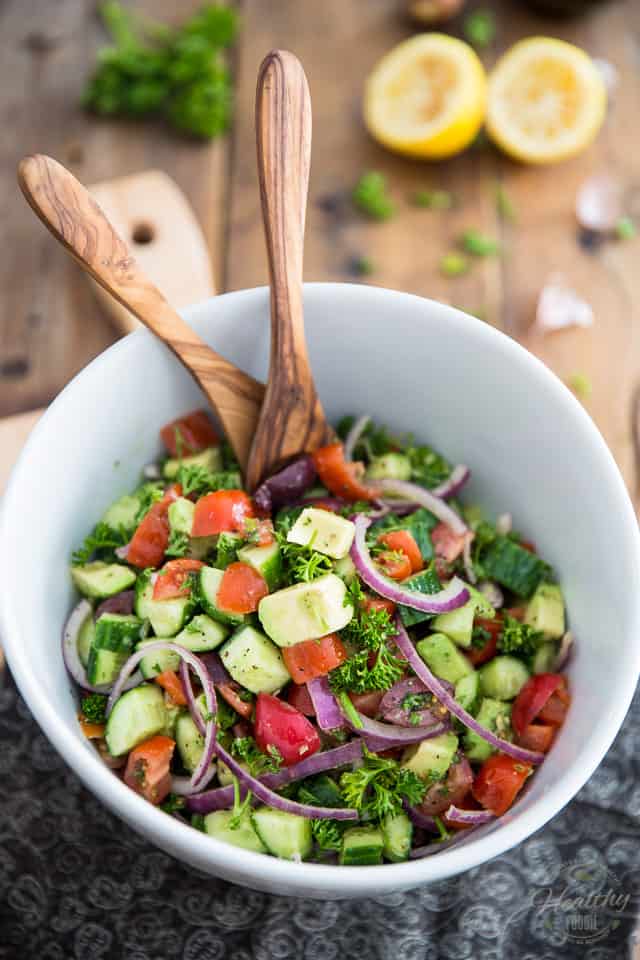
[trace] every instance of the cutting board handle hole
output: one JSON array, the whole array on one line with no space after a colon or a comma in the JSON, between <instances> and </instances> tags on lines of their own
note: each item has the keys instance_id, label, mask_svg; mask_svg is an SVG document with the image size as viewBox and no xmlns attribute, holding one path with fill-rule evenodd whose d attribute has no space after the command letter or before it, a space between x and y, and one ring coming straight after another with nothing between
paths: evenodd
<instances>
[{"instance_id":1,"label":"cutting board handle hole","mask_svg":"<svg viewBox=\"0 0 640 960\"><path fill-rule=\"evenodd\" d=\"M152 242L155 237L155 229L148 223L144 222L140 222L133 227L131 237L133 242L138 245L146 245Z\"/></svg>"}]
</instances>

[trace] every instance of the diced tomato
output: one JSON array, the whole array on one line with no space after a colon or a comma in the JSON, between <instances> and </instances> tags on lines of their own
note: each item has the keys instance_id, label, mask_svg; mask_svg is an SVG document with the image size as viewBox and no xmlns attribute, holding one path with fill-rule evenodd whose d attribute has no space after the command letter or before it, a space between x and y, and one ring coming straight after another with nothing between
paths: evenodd
<instances>
[{"instance_id":1,"label":"diced tomato","mask_svg":"<svg viewBox=\"0 0 640 960\"><path fill-rule=\"evenodd\" d=\"M404 553L409 559L411 566L411 572L415 573L423 569L422 555L414 537L409 531L403 530L397 530L383 534L378 538L378 542L382 543L391 551Z\"/></svg>"},{"instance_id":2,"label":"diced tomato","mask_svg":"<svg viewBox=\"0 0 640 960\"><path fill-rule=\"evenodd\" d=\"M342 443L334 443L318 449L312 455L316 470L323 485L336 496L348 501L367 500L374 499L379 493L378 488L365 485L362 481L364 473L364 467L362 463L344 461L344 448Z\"/></svg>"},{"instance_id":3,"label":"diced tomato","mask_svg":"<svg viewBox=\"0 0 640 960\"><path fill-rule=\"evenodd\" d=\"M79 721L81 729L86 738L91 740L95 739L99 739L103 737L106 728L105 724L88 721L80 717Z\"/></svg>"},{"instance_id":4,"label":"diced tomato","mask_svg":"<svg viewBox=\"0 0 640 960\"><path fill-rule=\"evenodd\" d=\"M472 785L473 779L473 773L469 763L465 758L451 765L447 773L446 778L431 785L417 808L427 816L435 816L445 811L451 804L456 805L467 796Z\"/></svg>"},{"instance_id":5,"label":"diced tomato","mask_svg":"<svg viewBox=\"0 0 640 960\"><path fill-rule=\"evenodd\" d=\"M325 675L347 659L347 652L338 635L331 633L317 640L311 640L303 641L291 646L282 648L282 653L285 664L295 684L303 684L312 679Z\"/></svg>"},{"instance_id":6,"label":"diced tomato","mask_svg":"<svg viewBox=\"0 0 640 960\"><path fill-rule=\"evenodd\" d=\"M196 502L192 530L192 536L197 537L211 536L224 532L234 532L245 533L245 519L255 516L253 505L247 494L241 490L221 490L204 495Z\"/></svg>"},{"instance_id":7,"label":"diced tomato","mask_svg":"<svg viewBox=\"0 0 640 960\"><path fill-rule=\"evenodd\" d=\"M375 562L381 570L383 574L391 579L399 581L403 580L410 576L412 571L411 562L408 556L402 552L383 551L375 556Z\"/></svg>"},{"instance_id":8,"label":"diced tomato","mask_svg":"<svg viewBox=\"0 0 640 960\"><path fill-rule=\"evenodd\" d=\"M497 816L504 814L511 806L533 769L531 765L514 759L503 754L495 754L484 762L474 780L472 788L473 797L485 808L489 810Z\"/></svg>"},{"instance_id":9,"label":"diced tomato","mask_svg":"<svg viewBox=\"0 0 640 960\"><path fill-rule=\"evenodd\" d=\"M270 747L277 749L282 758L284 766L289 766L309 757L320 749L321 743L317 730L304 715L289 704L269 694L261 693L257 696L254 729L256 743L263 752L268 753Z\"/></svg>"},{"instance_id":10,"label":"diced tomato","mask_svg":"<svg viewBox=\"0 0 640 960\"><path fill-rule=\"evenodd\" d=\"M124 776L125 783L132 789L143 796L150 802L157 805L163 801L171 790L172 777L169 769L176 741L168 737L161 735L157 735L140 744L130 752Z\"/></svg>"},{"instance_id":11,"label":"diced tomato","mask_svg":"<svg viewBox=\"0 0 640 960\"><path fill-rule=\"evenodd\" d=\"M251 565L241 562L234 562L227 567L223 575L218 591L216 601L221 610L241 614L256 612L261 599L268 595L269 590L265 580Z\"/></svg>"},{"instance_id":12,"label":"diced tomato","mask_svg":"<svg viewBox=\"0 0 640 960\"><path fill-rule=\"evenodd\" d=\"M563 682L552 695L540 711L538 716L543 723L558 727L563 725L566 715L571 702L571 698L566 687L566 683L563 677Z\"/></svg>"},{"instance_id":13,"label":"diced tomato","mask_svg":"<svg viewBox=\"0 0 640 960\"><path fill-rule=\"evenodd\" d=\"M354 706L359 712L368 717L373 718L378 714L381 701L384 695L385 691L372 691L364 693L356 693L350 692L348 695Z\"/></svg>"},{"instance_id":14,"label":"diced tomato","mask_svg":"<svg viewBox=\"0 0 640 960\"><path fill-rule=\"evenodd\" d=\"M154 676L154 681L164 689L175 705L184 706L188 703L181 680L177 673L171 670L167 670Z\"/></svg>"},{"instance_id":15,"label":"diced tomato","mask_svg":"<svg viewBox=\"0 0 640 960\"><path fill-rule=\"evenodd\" d=\"M274 542L275 538L273 523L270 519L263 519L258 521L257 527L251 533L250 538L250 542L258 546L266 546L270 545Z\"/></svg>"},{"instance_id":16,"label":"diced tomato","mask_svg":"<svg viewBox=\"0 0 640 960\"><path fill-rule=\"evenodd\" d=\"M536 722L528 725L517 739L518 745L530 750L542 753L548 752L553 741L556 731L556 727Z\"/></svg>"},{"instance_id":17,"label":"diced tomato","mask_svg":"<svg viewBox=\"0 0 640 960\"><path fill-rule=\"evenodd\" d=\"M564 682L564 678L560 674L544 673L530 677L520 691L514 702L512 710L512 725L517 736L522 735L526 727L538 717L552 695ZM548 723L550 719L540 716L543 722ZM564 714L560 722L564 719Z\"/></svg>"},{"instance_id":18,"label":"diced tomato","mask_svg":"<svg viewBox=\"0 0 640 960\"><path fill-rule=\"evenodd\" d=\"M293 684L289 686L287 694L287 700L291 706L306 716L310 717L315 716L315 709L306 685L301 685Z\"/></svg>"},{"instance_id":19,"label":"diced tomato","mask_svg":"<svg viewBox=\"0 0 640 960\"><path fill-rule=\"evenodd\" d=\"M196 410L165 425L160 432L161 438L169 454L173 457L195 454L219 443L219 438L205 410Z\"/></svg>"},{"instance_id":20,"label":"diced tomato","mask_svg":"<svg viewBox=\"0 0 640 960\"><path fill-rule=\"evenodd\" d=\"M190 595L190 587L187 581L192 573L206 565L202 561L186 558L180 558L167 562L158 574L154 585L153 594L153 600L165 600Z\"/></svg>"},{"instance_id":21,"label":"diced tomato","mask_svg":"<svg viewBox=\"0 0 640 960\"><path fill-rule=\"evenodd\" d=\"M142 568L154 568L161 565L169 542L169 530L168 511L169 505L181 495L183 489L177 484L171 486L165 493L161 500L153 504L138 526L130 542L127 557L127 563Z\"/></svg>"},{"instance_id":22,"label":"diced tomato","mask_svg":"<svg viewBox=\"0 0 640 960\"><path fill-rule=\"evenodd\" d=\"M244 700L241 695L242 689L239 684L234 681L230 681L229 683L216 685L217 690L223 698L238 714L246 719L251 717L253 710L253 698Z\"/></svg>"},{"instance_id":23,"label":"diced tomato","mask_svg":"<svg viewBox=\"0 0 640 960\"><path fill-rule=\"evenodd\" d=\"M477 666L484 663L490 659L495 655L497 648L497 641L502 629L502 623L500 619L495 619L491 620L483 618L476 618L474 622L474 626L479 627L486 631L489 635L482 646L476 646L474 640L471 647L465 650L465 654L473 665Z\"/></svg>"},{"instance_id":24,"label":"diced tomato","mask_svg":"<svg viewBox=\"0 0 640 960\"><path fill-rule=\"evenodd\" d=\"M377 611L384 610L388 613L390 617L393 617L396 611L396 604L392 601L384 598L374 597L365 597L362 601L362 605L363 609L368 611L371 610Z\"/></svg>"},{"instance_id":25,"label":"diced tomato","mask_svg":"<svg viewBox=\"0 0 640 960\"><path fill-rule=\"evenodd\" d=\"M456 534L447 524L440 522L435 526L431 532L431 538L436 556L449 563L453 563L462 553L469 534Z\"/></svg>"}]
</instances>

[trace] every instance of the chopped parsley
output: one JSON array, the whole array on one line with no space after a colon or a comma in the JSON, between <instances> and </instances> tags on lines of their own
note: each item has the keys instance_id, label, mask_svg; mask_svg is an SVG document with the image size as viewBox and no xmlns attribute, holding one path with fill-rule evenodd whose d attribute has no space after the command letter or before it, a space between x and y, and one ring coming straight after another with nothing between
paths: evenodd
<instances>
[{"instance_id":1,"label":"chopped parsley","mask_svg":"<svg viewBox=\"0 0 640 960\"><path fill-rule=\"evenodd\" d=\"M163 803L160 804L160 808L165 812L170 814L184 810L186 802L184 797L170 793Z\"/></svg>"},{"instance_id":2,"label":"chopped parsley","mask_svg":"<svg viewBox=\"0 0 640 960\"><path fill-rule=\"evenodd\" d=\"M313 819L311 823L313 838L320 850L331 851L340 851L342 844L342 836L346 826L340 821L325 819Z\"/></svg>"},{"instance_id":3,"label":"chopped parsley","mask_svg":"<svg viewBox=\"0 0 640 960\"><path fill-rule=\"evenodd\" d=\"M521 622L505 613L503 629L498 639L498 649L503 653L526 659L532 658L544 639L544 635L529 625Z\"/></svg>"},{"instance_id":4,"label":"chopped parsley","mask_svg":"<svg viewBox=\"0 0 640 960\"><path fill-rule=\"evenodd\" d=\"M139 505L135 519L135 526L137 527L147 514L153 504L161 500L164 494L164 487L162 483L158 482L146 483L136 491L136 495L139 501Z\"/></svg>"},{"instance_id":5,"label":"chopped parsley","mask_svg":"<svg viewBox=\"0 0 640 960\"><path fill-rule=\"evenodd\" d=\"M181 484L184 496L195 493L199 496L219 490L232 489L241 489L242 483L240 474L235 471L212 471L202 465L195 464L187 465L182 464L179 468L176 480Z\"/></svg>"},{"instance_id":6,"label":"chopped parsley","mask_svg":"<svg viewBox=\"0 0 640 960\"><path fill-rule=\"evenodd\" d=\"M167 548L165 552L167 556L174 557L183 557L188 553L190 545L190 538L186 533L171 529L169 536L169 540Z\"/></svg>"},{"instance_id":7,"label":"chopped parsley","mask_svg":"<svg viewBox=\"0 0 640 960\"><path fill-rule=\"evenodd\" d=\"M114 549L125 545L129 539L129 532L123 528L115 529L100 521L85 539L82 546L72 553L72 565L83 565L94 559L110 562L118 561Z\"/></svg>"},{"instance_id":8,"label":"chopped parsley","mask_svg":"<svg viewBox=\"0 0 640 960\"><path fill-rule=\"evenodd\" d=\"M412 481L431 489L448 479L452 471L452 466L446 459L430 447L425 445L409 446L404 452L411 464L411 477Z\"/></svg>"},{"instance_id":9,"label":"chopped parsley","mask_svg":"<svg viewBox=\"0 0 640 960\"><path fill-rule=\"evenodd\" d=\"M282 764L282 756L275 746L269 744L268 753L261 752L252 736L241 738L236 738L231 742L230 751L233 756L247 765L251 774L256 777L269 772L277 772Z\"/></svg>"},{"instance_id":10,"label":"chopped parsley","mask_svg":"<svg viewBox=\"0 0 640 960\"><path fill-rule=\"evenodd\" d=\"M428 786L413 771L402 767L394 760L377 756L364 748L364 760L362 766L355 770L343 773L340 779L340 788L347 806L355 808L363 819L381 820L388 816L393 816L401 811L403 800L413 805L421 802Z\"/></svg>"},{"instance_id":11,"label":"chopped parsley","mask_svg":"<svg viewBox=\"0 0 640 960\"><path fill-rule=\"evenodd\" d=\"M101 694L94 693L83 698L81 702L81 709L82 715L86 721L99 724L104 723L106 719L106 709L107 697Z\"/></svg>"},{"instance_id":12,"label":"chopped parsley","mask_svg":"<svg viewBox=\"0 0 640 960\"><path fill-rule=\"evenodd\" d=\"M389 643L395 635L396 630L388 612L383 609L366 609L363 605L364 595L357 576L348 586L345 602L353 604L354 612L352 619L341 632L342 639L355 648L356 652L341 665L330 673L329 680L332 689L338 693L342 691L361 692L387 689L403 675L404 663L391 649ZM377 654L372 666L370 662L372 652Z\"/></svg>"},{"instance_id":13,"label":"chopped parsley","mask_svg":"<svg viewBox=\"0 0 640 960\"><path fill-rule=\"evenodd\" d=\"M292 582L309 582L332 571L334 566L331 558L313 549L312 545L305 546L288 542L285 535L279 530L276 535L280 549L285 576Z\"/></svg>"},{"instance_id":14,"label":"chopped parsley","mask_svg":"<svg viewBox=\"0 0 640 960\"><path fill-rule=\"evenodd\" d=\"M395 205L388 195L386 178L378 171L369 171L362 175L352 192L352 199L354 204L360 212L372 219L382 221L390 219L395 213Z\"/></svg>"}]
</instances>

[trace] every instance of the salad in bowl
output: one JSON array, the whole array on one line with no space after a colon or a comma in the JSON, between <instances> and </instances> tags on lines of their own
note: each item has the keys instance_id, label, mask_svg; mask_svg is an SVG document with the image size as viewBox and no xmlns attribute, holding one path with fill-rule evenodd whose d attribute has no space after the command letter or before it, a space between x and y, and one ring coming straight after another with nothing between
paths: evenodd
<instances>
[{"instance_id":1,"label":"salad in bowl","mask_svg":"<svg viewBox=\"0 0 640 960\"><path fill-rule=\"evenodd\" d=\"M562 591L555 572L503 514L492 523L479 506L463 500L470 471L410 437L396 436L367 417L346 417L337 425L338 440L292 463L248 495L238 467L204 410L186 414L162 428L163 457L145 467L139 487L112 504L72 557L71 578L80 595L63 631L63 652L67 669L79 687L80 727L118 777L153 804L221 841L278 858L355 866L397 862L438 853L509 810L550 749L571 704L565 669L571 646Z\"/></svg>"}]
</instances>

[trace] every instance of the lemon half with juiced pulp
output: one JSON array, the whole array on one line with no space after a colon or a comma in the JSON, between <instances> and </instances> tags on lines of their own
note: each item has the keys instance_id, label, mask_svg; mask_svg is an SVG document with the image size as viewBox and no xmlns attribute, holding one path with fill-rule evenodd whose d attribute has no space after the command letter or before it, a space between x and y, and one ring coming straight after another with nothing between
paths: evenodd
<instances>
[{"instance_id":1,"label":"lemon half with juiced pulp","mask_svg":"<svg viewBox=\"0 0 640 960\"><path fill-rule=\"evenodd\" d=\"M380 60L367 80L364 103L364 115L366 126L374 138L391 150L417 157L439 159L458 153L473 141L483 122L486 103L486 77L482 63L469 45L455 38L437 33L420 34L400 43Z\"/></svg>"},{"instance_id":2,"label":"lemon half with juiced pulp","mask_svg":"<svg viewBox=\"0 0 640 960\"><path fill-rule=\"evenodd\" d=\"M604 82L598 69L587 53L573 45L553 38L533 37L515 44L499 61L490 75L487 131L495 143L513 157L531 163L547 163L559 161L578 153L593 140L601 126L606 112L607 96Z\"/></svg>"}]
</instances>

